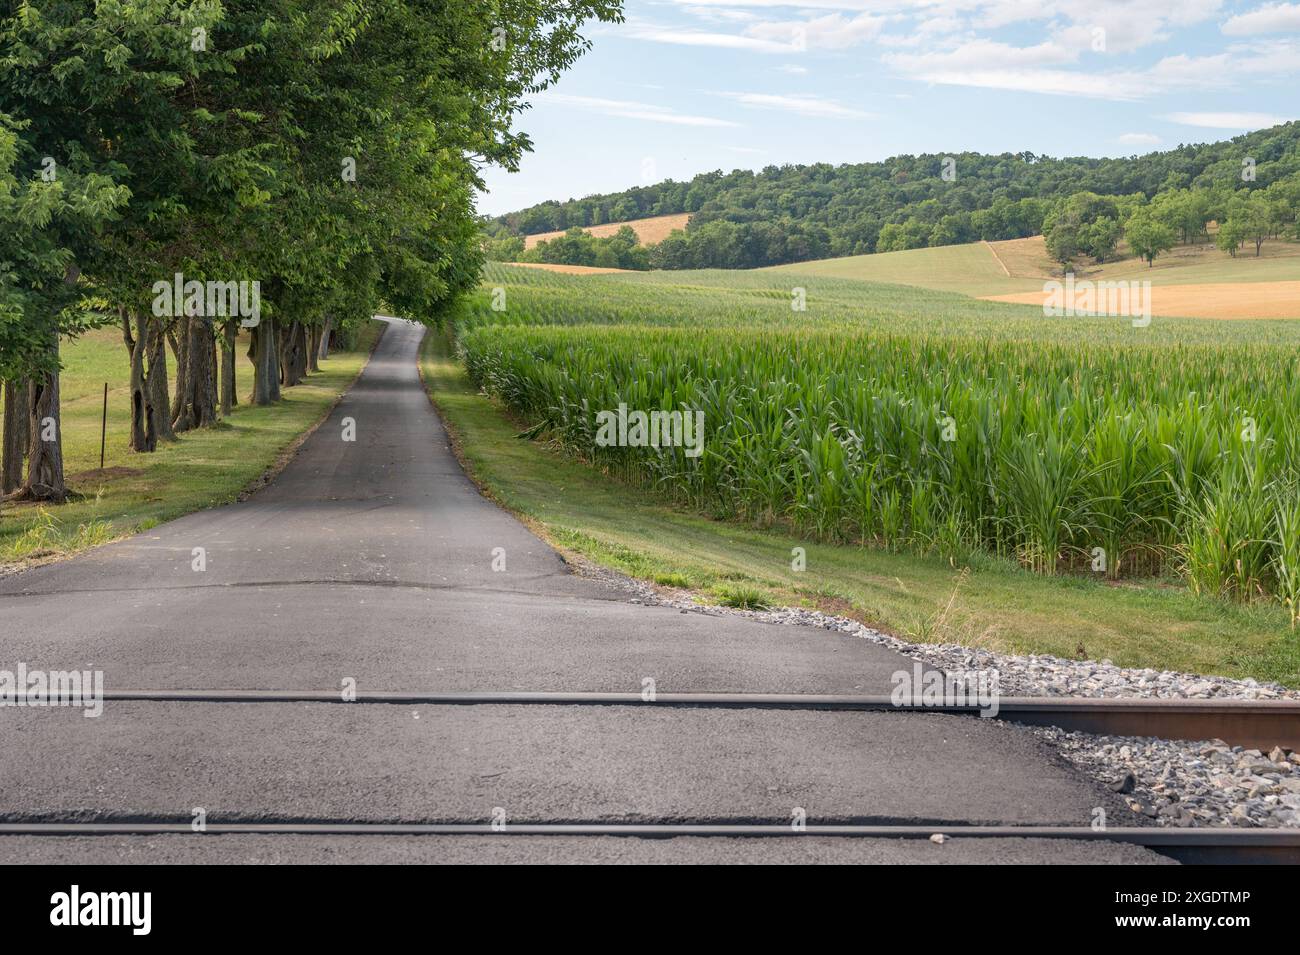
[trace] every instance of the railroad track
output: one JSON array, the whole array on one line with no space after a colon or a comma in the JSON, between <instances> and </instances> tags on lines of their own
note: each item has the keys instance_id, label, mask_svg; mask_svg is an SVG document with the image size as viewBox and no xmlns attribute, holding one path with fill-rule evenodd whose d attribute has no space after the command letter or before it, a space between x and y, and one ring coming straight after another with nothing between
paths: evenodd
<instances>
[{"instance_id":1,"label":"railroad track","mask_svg":"<svg viewBox=\"0 0 1300 955\"><path fill-rule=\"evenodd\" d=\"M629 706L921 712L979 716L979 704L939 704L907 700L896 703L891 696L739 693L657 693L649 700L639 693L355 691L354 698L344 699L340 690L323 691L174 689L104 691L104 701L243 703L275 703L296 702L370 704ZM998 701L994 718L1030 725L1047 725L1096 734L1191 740L1220 739L1227 743L1267 751L1276 746L1300 751L1300 701L1274 701L1071 698L1003 698Z\"/></svg>"},{"instance_id":2,"label":"railroad track","mask_svg":"<svg viewBox=\"0 0 1300 955\"><path fill-rule=\"evenodd\" d=\"M1081 827L946 825L807 825L796 830L791 824L703 824L513 823L498 825L483 823L207 822L202 832L196 832L189 821L141 820L122 822L0 822L0 835L61 837L90 836L179 836L195 838L247 835L324 836L444 836L500 838L563 836L669 839L674 838L762 838L795 839L816 837L927 840L941 834L945 839L975 839L984 840L1035 839L1121 843L1141 846L1186 864L1300 864L1300 830L1212 828L1114 827L1099 829Z\"/></svg>"},{"instance_id":3,"label":"railroad track","mask_svg":"<svg viewBox=\"0 0 1300 955\"><path fill-rule=\"evenodd\" d=\"M623 824L598 822L532 823L405 823L306 821L208 821L202 833L195 833L189 820L150 818L120 821L40 821L0 816L0 836L221 836L225 835L538 837L563 836L650 838L801 838L818 837L923 840L941 833L945 838L991 840L1036 839L1135 844L1185 863L1300 864L1300 830L1240 828L994 826L953 823L913 825L808 824L797 829L789 823L736 822ZM638 693L357 691L345 699L341 691L238 689L105 690L104 701L245 704L301 703L371 705L486 705L744 708L807 710L930 712L980 718L977 704L935 704L876 695L721 693L657 693L648 699ZM1252 748L1300 749L1300 703L1289 701L1232 701L1048 698L1002 698L994 718L1101 734L1188 739L1215 739Z\"/></svg>"}]
</instances>

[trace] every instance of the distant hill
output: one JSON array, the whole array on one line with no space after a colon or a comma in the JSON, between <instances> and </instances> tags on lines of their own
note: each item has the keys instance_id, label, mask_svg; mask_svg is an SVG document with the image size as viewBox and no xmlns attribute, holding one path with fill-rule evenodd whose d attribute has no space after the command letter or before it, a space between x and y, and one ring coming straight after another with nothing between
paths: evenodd
<instances>
[{"instance_id":1,"label":"distant hill","mask_svg":"<svg viewBox=\"0 0 1300 955\"><path fill-rule=\"evenodd\" d=\"M1104 264L1081 267L1076 273L1079 280L1102 281L1132 280L1152 282L1155 314L1204 317L1300 318L1300 242L1276 241L1265 245L1259 258L1252 255L1229 257L1210 243L1181 246L1160 257L1151 267L1136 257L1121 255ZM1041 236L989 243L977 243L836 258L778 266L761 273L788 276L792 285L817 277L897 284L1023 303L1042 303L1045 281L1059 277Z\"/></svg>"},{"instance_id":2,"label":"distant hill","mask_svg":"<svg viewBox=\"0 0 1300 955\"><path fill-rule=\"evenodd\" d=\"M769 166L760 171L708 172L682 183L670 180L617 193L544 203L498 217L487 224L488 237L506 259L517 257L518 239L577 228L594 230L675 216L690 216L684 234L661 236L642 268L748 268L860 254L1021 238L1040 234L1063 201L1081 193L1130 200L1122 209L1088 215L1123 220L1134 207L1163 194L1185 189L1216 194L1221 205L1236 192L1262 190L1280 181L1300 181L1300 122L1292 122L1219 142L1182 145L1166 151L1122 158L1048 157L1025 152L994 155L972 153L905 155L874 163ZM625 261L626 250L619 250L621 267L639 267ZM576 248L567 254L596 254Z\"/></svg>"},{"instance_id":3,"label":"distant hill","mask_svg":"<svg viewBox=\"0 0 1300 955\"><path fill-rule=\"evenodd\" d=\"M641 244L648 245L657 243L666 237L673 229L685 229L690 217L689 213L683 213L584 227L585 231L598 238L607 238L616 235L620 228L627 226L632 228ZM564 234L563 230L525 235L525 249L531 249L540 241L549 241L558 238Z\"/></svg>"}]
</instances>

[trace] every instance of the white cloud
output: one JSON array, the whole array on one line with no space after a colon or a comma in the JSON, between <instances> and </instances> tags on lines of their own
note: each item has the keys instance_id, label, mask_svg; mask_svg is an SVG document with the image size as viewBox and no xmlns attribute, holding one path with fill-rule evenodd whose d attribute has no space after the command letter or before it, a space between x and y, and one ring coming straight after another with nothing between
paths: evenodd
<instances>
[{"instance_id":1,"label":"white cloud","mask_svg":"<svg viewBox=\"0 0 1300 955\"><path fill-rule=\"evenodd\" d=\"M1253 11L1231 17L1221 25L1221 30L1225 35L1236 36L1246 36L1270 33L1300 32L1300 4L1278 3L1268 3Z\"/></svg>"},{"instance_id":2,"label":"white cloud","mask_svg":"<svg viewBox=\"0 0 1300 955\"><path fill-rule=\"evenodd\" d=\"M538 96L536 102L566 106L611 116L677 125L701 127L739 127L738 123L716 118L679 113L667 107L630 101L615 100L548 92Z\"/></svg>"},{"instance_id":3,"label":"white cloud","mask_svg":"<svg viewBox=\"0 0 1300 955\"><path fill-rule=\"evenodd\" d=\"M809 68L794 64L784 64L776 68L778 71L792 75L803 75L809 73Z\"/></svg>"},{"instance_id":4,"label":"white cloud","mask_svg":"<svg viewBox=\"0 0 1300 955\"><path fill-rule=\"evenodd\" d=\"M958 0L947 7L970 11L977 26L995 28L1033 21L1063 20L1075 25L1101 26L1109 30L1127 27L1147 36L1156 36L1167 26L1186 26L1201 22L1214 15L1222 5L1222 0Z\"/></svg>"},{"instance_id":5,"label":"white cloud","mask_svg":"<svg viewBox=\"0 0 1300 955\"><path fill-rule=\"evenodd\" d=\"M895 47L916 47L931 43L962 31L966 24L958 16L934 16L923 20L917 24L910 34L886 34L879 37L880 44Z\"/></svg>"},{"instance_id":6,"label":"white cloud","mask_svg":"<svg viewBox=\"0 0 1300 955\"><path fill-rule=\"evenodd\" d=\"M879 35L886 19L865 13L850 19L837 12L808 20L772 21L752 25L745 29L746 36L777 42L788 42L795 50L816 49L845 49L873 39Z\"/></svg>"},{"instance_id":7,"label":"white cloud","mask_svg":"<svg viewBox=\"0 0 1300 955\"><path fill-rule=\"evenodd\" d=\"M1049 40L1032 47L1016 47L1002 42L976 38L947 51L916 54L908 53L886 54L885 62L907 73L922 74L968 70L982 70L1058 66L1073 62L1076 58L1075 53Z\"/></svg>"},{"instance_id":8,"label":"white cloud","mask_svg":"<svg viewBox=\"0 0 1300 955\"><path fill-rule=\"evenodd\" d=\"M860 119L874 118L874 114L849 107L836 101L811 95L795 94L779 95L754 93L720 92L716 94L730 99L752 108L779 110L817 118Z\"/></svg>"},{"instance_id":9,"label":"white cloud","mask_svg":"<svg viewBox=\"0 0 1300 955\"><path fill-rule=\"evenodd\" d=\"M731 7L756 8L794 8L806 10L835 10L853 12L891 12L937 5L941 0L670 0L677 5L696 8Z\"/></svg>"},{"instance_id":10,"label":"white cloud","mask_svg":"<svg viewBox=\"0 0 1300 955\"><path fill-rule=\"evenodd\" d=\"M1052 40L1071 50L1104 53L1124 53L1170 39L1172 28L1189 26L1211 18L1222 7L1222 0L937 0L914 4L916 16L947 20L946 33L961 29L986 31L1037 23L1045 24ZM891 36L893 46L924 46L925 34L918 32L905 36ZM1099 37L1097 31L1105 38L1101 49L1093 49ZM935 34L937 24L929 27L930 36Z\"/></svg>"},{"instance_id":11,"label":"white cloud","mask_svg":"<svg viewBox=\"0 0 1300 955\"><path fill-rule=\"evenodd\" d=\"M1266 128L1287 122L1286 118L1265 113L1245 112L1174 112L1164 118L1176 123L1205 128L1228 130L1250 130Z\"/></svg>"},{"instance_id":12,"label":"white cloud","mask_svg":"<svg viewBox=\"0 0 1300 955\"><path fill-rule=\"evenodd\" d=\"M1137 132L1123 133L1118 138L1118 142L1128 145L1154 145L1158 144L1162 141L1160 137L1154 134Z\"/></svg>"},{"instance_id":13,"label":"white cloud","mask_svg":"<svg viewBox=\"0 0 1300 955\"><path fill-rule=\"evenodd\" d=\"M757 18L757 14L748 9L724 7L690 6L685 8L686 12L706 22L715 23L750 22Z\"/></svg>"},{"instance_id":14,"label":"white cloud","mask_svg":"<svg viewBox=\"0 0 1300 955\"><path fill-rule=\"evenodd\" d=\"M784 42L777 42L757 37L723 33L716 33L655 26L648 24L632 23L625 26L620 35L647 41L679 45L749 50L757 52L789 54L798 51L791 36L784 37Z\"/></svg>"},{"instance_id":15,"label":"white cloud","mask_svg":"<svg viewBox=\"0 0 1300 955\"><path fill-rule=\"evenodd\" d=\"M916 77L935 84L973 87L1114 100L1139 100L1142 94L1138 85L1121 76L1097 75L1071 71L1038 69L1032 70L1011 70L988 69L955 71L941 70L929 71Z\"/></svg>"},{"instance_id":16,"label":"white cloud","mask_svg":"<svg viewBox=\"0 0 1300 955\"><path fill-rule=\"evenodd\" d=\"M1048 40L1033 47L1017 47L981 38L944 52L920 54L887 53L882 60L905 76L934 84L964 86L1125 101L1134 101L1169 90L1218 89L1231 85L1230 57L1226 54L1195 58L1182 55L1164 58L1146 70L1106 71L1061 69L1076 60L1076 53Z\"/></svg>"},{"instance_id":17,"label":"white cloud","mask_svg":"<svg viewBox=\"0 0 1300 955\"><path fill-rule=\"evenodd\" d=\"M1271 39L1234 44L1229 47L1235 69L1243 72L1266 75L1276 79L1284 79L1300 71L1300 42L1288 39Z\"/></svg>"},{"instance_id":18,"label":"white cloud","mask_svg":"<svg viewBox=\"0 0 1300 955\"><path fill-rule=\"evenodd\" d=\"M1217 54L1200 57L1191 57L1184 54L1162 58L1144 74L1152 92L1167 91L1185 91L1191 89L1210 89L1225 88L1231 84L1234 65L1229 54Z\"/></svg>"},{"instance_id":19,"label":"white cloud","mask_svg":"<svg viewBox=\"0 0 1300 955\"><path fill-rule=\"evenodd\" d=\"M1126 101L1205 90L1221 91L1241 85L1244 76L1286 82L1300 72L1300 40L1263 37L1231 46L1224 52L1196 56L1182 54L1106 70L1098 56L1122 55L1170 38L1176 30L1219 18L1224 0L716 0L665 0L692 14L737 21L736 33L634 24L624 34L658 42L774 53L841 51L872 42L884 48L881 62L901 76L926 83ZM1273 1L1251 12L1232 17L1221 25L1226 34L1249 35L1300 27L1300 2ZM991 29L1038 24L1039 37L1015 44L988 34ZM757 19L776 10L800 11L792 18ZM778 71L798 75L808 68L786 63Z\"/></svg>"}]
</instances>

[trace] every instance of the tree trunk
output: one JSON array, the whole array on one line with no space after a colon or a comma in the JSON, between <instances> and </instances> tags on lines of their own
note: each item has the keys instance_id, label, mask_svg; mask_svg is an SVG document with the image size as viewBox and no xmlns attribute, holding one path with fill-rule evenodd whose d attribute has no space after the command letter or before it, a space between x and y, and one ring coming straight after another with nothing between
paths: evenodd
<instances>
[{"instance_id":1,"label":"tree trunk","mask_svg":"<svg viewBox=\"0 0 1300 955\"><path fill-rule=\"evenodd\" d=\"M291 387L294 383L289 378L287 357L290 347L288 336L288 330L292 327L291 323L288 327L278 327L276 339L277 343L278 374L281 385L285 387Z\"/></svg>"},{"instance_id":2,"label":"tree trunk","mask_svg":"<svg viewBox=\"0 0 1300 955\"><path fill-rule=\"evenodd\" d=\"M30 394L29 434L30 438L27 479L18 496L24 499L62 503L68 499L68 490L65 483L60 413L58 356L59 345L58 332L53 331L49 347L52 353L52 368L35 379Z\"/></svg>"},{"instance_id":3,"label":"tree trunk","mask_svg":"<svg viewBox=\"0 0 1300 955\"><path fill-rule=\"evenodd\" d=\"M257 326L253 327L248 355L254 366L254 385L250 400L253 405L266 405L280 400L280 372L277 354L277 336L274 319L263 316Z\"/></svg>"},{"instance_id":4,"label":"tree trunk","mask_svg":"<svg viewBox=\"0 0 1300 955\"><path fill-rule=\"evenodd\" d=\"M310 363L309 354L311 349L309 327L304 323L298 322L296 328L294 358L294 372L299 383L307 378Z\"/></svg>"},{"instance_id":5,"label":"tree trunk","mask_svg":"<svg viewBox=\"0 0 1300 955\"><path fill-rule=\"evenodd\" d=\"M217 394L214 337L211 323L205 318L191 316L182 330L182 350L185 356L184 387L180 407L174 410L173 417L176 430L182 431L211 426L217 422ZM183 374L178 369L178 378Z\"/></svg>"},{"instance_id":6,"label":"tree trunk","mask_svg":"<svg viewBox=\"0 0 1300 955\"><path fill-rule=\"evenodd\" d=\"M8 494L18 489L22 483L23 462L28 451L29 439L29 422L28 413L31 397L31 386L26 382L5 381L4 386L3 448L0 466L0 494Z\"/></svg>"},{"instance_id":7,"label":"tree trunk","mask_svg":"<svg viewBox=\"0 0 1300 955\"><path fill-rule=\"evenodd\" d=\"M324 320L324 324L319 338L318 353L318 360L327 360L329 356L330 339L333 327L333 321L332 314L327 314Z\"/></svg>"},{"instance_id":8,"label":"tree trunk","mask_svg":"<svg viewBox=\"0 0 1300 955\"><path fill-rule=\"evenodd\" d=\"M130 353L130 393L131 427L129 445L136 452L153 452L159 439L173 440L175 436L172 426L168 391L166 353L166 332L162 322L143 313L134 313L135 335L131 330L131 316L123 309L118 309L123 328L123 339Z\"/></svg>"},{"instance_id":9,"label":"tree trunk","mask_svg":"<svg viewBox=\"0 0 1300 955\"><path fill-rule=\"evenodd\" d=\"M321 325L313 325L308 328L306 355L308 372L320 372L319 362L320 338L322 329Z\"/></svg>"},{"instance_id":10,"label":"tree trunk","mask_svg":"<svg viewBox=\"0 0 1300 955\"><path fill-rule=\"evenodd\" d=\"M280 331L280 353L279 358L281 383L288 388L300 384L304 376L306 365L305 360L304 327L301 322L296 320Z\"/></svg>"},{"instance_id":11,"label":"tree trunk","mask_svg":"<svg viewBox=\"0 0 1300 955\"><path fill-rule=\"evenodd\" d=\"M186 354L189 342L188 328L189 318L182 316L167 326L166 334L171 346L177 367L176 390L171 403L171 413L169 417L169 425L175 427L185 402L185 394L188 389L186 378L189 370Z\"/></svg>"},{"instance_id":12,"label":"tree trunk","mask_svg":"<svg viewBox=\"0 0 1300 955\"><path fill-rule=\"evenodd\" d=\"M223 418L229 417L233 408L237 403L236 383L235 350L237 330L237 323L234 319L224 323L223 330L222 364L221 369L221 404L220 413Z\"/></svg>"},{"instance_id":13,"label":"tree trunk","mask_svg":"<svg viewBox=\"0 0 1300 955\"><path fill-rule=\"evenodd\" d=\"M131 424L130 429L129 447L135 452L153 452L156 446L156 434L150 424L154 417L152 403L152 393L145 371L145 363L148 333L143 314L136 315L137 333L132 335L130 319L125 309L119 308L119 320L122 326L123 340L129 352L129 380Z\"/></svg>"},{"instance_id":14,"label":"tree trunk","mask_svg":"<svg viewBox=\"0 0 1300 955\"><path fill-rule=\"evenodd\" d=\"M168 384L166 328L162 320L145 316L144 327L148 333L149 344L147 353L148 369L148 384L151 395L152 415L152 427L157 438L172 441L177 437L173 429Z\"/></svg>"}]
</instances>

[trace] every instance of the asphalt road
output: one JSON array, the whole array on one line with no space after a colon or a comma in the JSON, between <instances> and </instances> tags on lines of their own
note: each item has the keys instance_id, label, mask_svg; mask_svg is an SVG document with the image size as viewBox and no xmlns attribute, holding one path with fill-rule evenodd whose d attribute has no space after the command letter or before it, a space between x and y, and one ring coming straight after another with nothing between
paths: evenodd
<instances>
[{"instance_id":1,"label":"asphalt road","mask_svg":"<svg viewBox=\"0 0 1300 955\"><path fill-rule=\"evenodd\" d=\"M1 668L101 669L108 689L175 688L337 689L350 679L361 690L519 690L638 691L649 676L659 691L889 693L891 674L912 662L847 634L641 606L616 584L580 577L518 521L482 497L460 469L417 375L420 327L391 322L364 374L278 478L245 502L197 513L71 560L0 580ZM1108 791L1068 768L1024 730L989 720L921 714L534 706L413 706L370 704L108 702L97 720L68 709L0 709L0 820L188 819L197 806L212 820L487 822L496 806L517 822L788 822L798 806L811 822L1088 825L1098 805L1119 820L1129 815ZM942 846L874 840L623 839L387 836L49 837L2 836L0 861L617 861L1142 862L1160 857L1131 847L1025 840L956 840ZM194 570L195 548L202 548L206 568Z\"/></svg>"}]
</instances>

